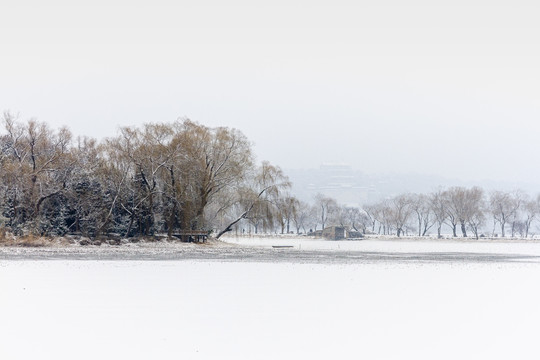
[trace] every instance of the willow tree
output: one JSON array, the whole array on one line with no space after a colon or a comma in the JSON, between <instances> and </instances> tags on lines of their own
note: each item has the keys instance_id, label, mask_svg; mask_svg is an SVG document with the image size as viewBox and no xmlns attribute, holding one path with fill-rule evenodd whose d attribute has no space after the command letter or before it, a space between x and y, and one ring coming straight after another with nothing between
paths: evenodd
<instances>
[{"instance_id":1,"label":"willow tree","mask_svg":"<svg viewBox=\"0 0 540 360\"><path fill-rule=\"evenodd\" d=\"M224 215L228 220L227 224L218 233L216 238L219 238L226 233L232 231L234 226L244 219L249 219L253 212L262 209L267 209L266 217L267 221L272 221L274 216L278 213L277 208L278 204L286 190L290 188L291 184L288 178L283 172L281 168L272 165L268 162L263 162L261 166L256 169L252 170L251 176L247 177L243 185L233 192L235 199L233 205L228 209L224 209Z\"/></svg>"},{"instance_id":2,"label":"willow tree","mask_svg":"<svg viewBox=\"0 0 540 360\"><path fill-rule=\"evenodd\" d=\"M123 127L116 136L100 142L82 137L74 146L68 129L52 130L45 124L32 120L25 123L6 112L0 134L0 202L2 219L16 234L28 230L40 232L45 228L57 227L66 232L82 233L91 237L113 233L124 236L151 235L159 231L166 231L170 237L177 230L210 230L226 226L224 222L217 224L216 219L231 215L240 204L251 203L255 197L261 206L257 206L265 224L271 224L275 215L270 211L276 206L263 206L262 199L269 199L276 189L285 184L282 171L266 163L260 169L254 163L251 143L239 130L223 127L208 127L186 119L167 124L151 123L138 127Z\"/></svg>"},{"instance_id":3,"label":"willow tree","mask_svg":"<svg viewBox=\"0 0 540 360\"><path fill-rule=\"evenodd\" d=\"M389 209L389 215L390 223L396 231L396 234L399 238L405 231L405 227L411 216L413 212L412 206L414 201L410 194L397 195L399 196L394 197L388 201Z\"/></svg>"},{"instance_id":4,"label":"willow tree","mask_svg":"<svg viewBox=\"0 0 540 360\"><path fill-rule=\"evenodd\" d=\"M185 121L185 136L189 137L185 147L186 153L190 162L190 176L193 183L191 201L193 219L190 225L194 227L205 227L204 216L208 205L219 200L219 195L226 193L228 189L239 186L245 182L254 164L251 144L245 136L238 130L224 127L211 128L194 123L190 121Z\"/></svg>"}]
</instances>

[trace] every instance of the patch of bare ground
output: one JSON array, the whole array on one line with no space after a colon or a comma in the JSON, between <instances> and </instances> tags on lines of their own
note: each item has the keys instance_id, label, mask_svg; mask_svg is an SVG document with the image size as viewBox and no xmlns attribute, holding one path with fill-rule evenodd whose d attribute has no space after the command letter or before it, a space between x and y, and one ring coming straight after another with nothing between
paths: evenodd
<instances>
[{"instance_id":1,"label":"patch of bare ground","mask_svg":"<svg viewBox=\"0 0 540 360\"><path fill-rule=\"evenodd\" d=\"M114 235L91 238L80 235L56 236L57 237L38 236L30 234L20 236L16 236L2 227L0 227L0 247L16 247L39 248L53 247L57 248L68 247L89 247L112 246L133 245L142 247L155 245L160 247L170 245L181 246L181 244L185 244L174 238L170 239L166 236L161 235L126 238ZM230 245L214 239L209 239L205 242L197 243L192 244L207 248L219 245Z\"/></svg>"},{"instance_id":2,"label":"patch of bare ground","mask_svg":"<svg viewBox=\"0 0 540 360\"><path fill-rule=\"evenodd\" d=\"M67 238L60 237L44 237L32 235L31 234L22 236L14 236L8 233L4 232L0 232L0 246L5 247L41 247L62 246L66 246L71 245Z\"/></svg>"}]
</instances>

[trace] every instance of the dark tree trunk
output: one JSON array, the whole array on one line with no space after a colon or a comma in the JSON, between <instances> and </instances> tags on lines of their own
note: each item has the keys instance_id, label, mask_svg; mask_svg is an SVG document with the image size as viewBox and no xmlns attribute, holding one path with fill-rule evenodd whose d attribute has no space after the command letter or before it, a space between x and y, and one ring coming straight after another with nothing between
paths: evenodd
<instances>
[{"instance_id":1,"label":"dark tree trunk","mask_svg":"<svg viewBox=\"0 0 540 360\"><path fill-rule=\"evenodd\" d=\"M127 231L126 232L125 236L128 237L131 231L133 225L134 219L134 214L132 214L130 218L130 220Z\"/></svg>"},{"instance_id":2,"label":"dark tree trunk","mask_svg":"<svg viewBox=\"0 0 540 360\"><path fill-rule=\"evenodd\" d=\"M464 221L460 221L461 225L461 229L463 237L467 237L466 228Z\"/></svg>"},{"instance_id":3,"label":"dark tree trunk","mask_svg":"<svg viewBox=\"0 0 540 360\"><path fill-rule=\"evenodd\" d=\"M173 208L170 213L168 219L168 238L172 238L172 234L173 234L176 222L177 204L176 182L175 179L174 166L171 166L169 169L170 178L171 182L171 189L172 191L171 200L173 203Z\"/></svg>"}]
</instances>

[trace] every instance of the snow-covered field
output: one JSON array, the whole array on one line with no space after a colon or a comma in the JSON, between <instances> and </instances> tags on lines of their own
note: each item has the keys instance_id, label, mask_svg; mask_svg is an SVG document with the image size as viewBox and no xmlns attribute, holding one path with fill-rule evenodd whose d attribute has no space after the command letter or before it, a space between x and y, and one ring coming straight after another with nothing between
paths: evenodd
<instances>
[{"instance_id":1,"label":"snow-covered field","mask_svg":"<svg viewBox=\"0 0 540 360\"><path fill-rule=\"evenodd\" d=\"M537 359L540 354L537 344L540 321L540 263L536 261L506 261L480 262L457 258L453 261L405 261L400 256L394 261L297 262L290 260L273 263L266 260L273 250L267 250L261 263L256 256L247 261L196 258L165 260L0 260L0 359L346 359ZM366 240L368 241L331 243L332 249L321 250L325 255L339 252L350 245L352 253L373 252L431 253L440 249L441 253L475 253L539 255L539 244L534 242L501 243L448 241L435 244L424 241ZM315 255L322 244L296 242L293 246L310 247ZM257 239L259 248L271 247L277 240ZM227 241L241 243L248 239L229 239Z\"/></svg>"},{"instance_id":2,"label":"snow-covered field","mask_svg":"<svg viewBox=\"0 0 540 360\"><path fill-rule=\"evenodd\" d=\"M244 237L225 237L224 242L255 247L269 248L275 245L281 245L292 246L296 249L311 250L334 250L352 251L395 252L401 253L405 252L428 253L434 252L442 253L455 252L462 253L517 254L540 255L540 240L534 240L509 239L491 240L475 240L471 238L439 239L413 237L409 238L381 237L376 236L358 240L331 241L307 237L287 236L265 237Z\"/></svg>"}]
</instances>

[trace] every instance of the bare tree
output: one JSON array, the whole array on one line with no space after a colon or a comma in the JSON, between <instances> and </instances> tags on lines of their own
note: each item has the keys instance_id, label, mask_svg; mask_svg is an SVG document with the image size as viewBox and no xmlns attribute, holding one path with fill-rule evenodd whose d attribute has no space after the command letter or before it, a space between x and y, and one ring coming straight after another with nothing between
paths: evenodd
<instances>
[{"instance_id":1,"label":"bare tree","mask_svg":"<svg viewBox=\"0 0 540 360\"><path fill-rule=\"evenodd\" d=\"M446 201L445 195L442 191L438 191L433 193L429 196L429 205L434 218L435 222L437 226L437 235L439 239L443 236L441 234L442 226L445 222L447 220L448 214L446 210L446 206L447 202ZM454 228L454 235L455 233L455 226Z\"/></svg>"},{"instance_id":2,"label":"bare tree","mask_svg":"<svg viewBox=\"0 0 540 360\"><path fill-rule=\"evenodd\" d=\"M506 224L513 220L515 215L521 204L521 200L519 196L516 192L512 193L505 192L499 191L495 191L491 193L489 203L490 210L495 222L500 224L501 232L501 236L505 238L505 230Z\"/></svg>"},{"instance_id":3,"label":"bare tree","mask_svg":"<svg viewBox=\"0 0 540 360\"><path fill-rule=\"evenodd\" d=\"M485 214L485 210L486 206L485 202L482 198L477 205L476 203L475 206L470 209L467 215L467 224L468 228L472 231L474 235L477 240L479 239L479 230L484 223L486 219Z\"/></svg>"},{"instance_id":4,"label":"bare tree","mask_svg":"<svg viewBox=\"0 0 540 360\"><path fill-rule=\"evenodd\" d=\"M375 214L377 211L377 206L374 204L370 204L363 206L363 209L370 222L371 232L375 234L375 228L377 220Z\"/></svg>"},{"instance_id":5,"label":"bare tree","mask_svg":"<svg viewBox=\"0 0 540 360\"><path fill-rule=\"evenodd\" d=\"M349 226L355 231L360 232L360 231L365 234L368 227L371 227L371 221L365 212L356 207L345 207L344 210Z\"/></svg>"},{"instance_id":6,"label":"bare tree","mask_svg":"<svg viewBox=\"0 0 540 360\"><path fill-rule=\"evenodd\" d=\"M457 226L459 222L459 217L452 205L452 198L451 200L452 195L449 190L445 190L442 194L442 199L444 204L443 206L445 213L445 219L446 223L452 230L452 236L457 238Z\"/></svg>"},{"instance_id":7,"label":"bare tree","mask_svg":"<svg viewBox=\"0 0 540 360\"><path fill-rule=\"evenodd\" d=\"M418 236L425 236L428 230L433 226L435 222L435 218L433 215L432 209L430 205L428 196L421 194L411 194L411 201L412 199L411 207L415 214L418 222Z\"/></svg>"},{"instance_id":8,"label":"bare tree","mask_svg":"<svg viewBox=\"0 0 540 360\"><path fill-rule=\"evenodd\" d=\"M391 219L392 221L391 213L390 200L385 200L380 202L373 205L372 211L372 215L376 222L379 224L377 232L379 234L383 233L381 234L385 235L390 234L391 230Z\"/></svg>"},{"instance_id":9,"label":"bare tree","mask_svg":"<svg viewBox=\"0 0 540 360\"><path fill-rule=\"evenodd\" d=\"M346 206L337 203L331 215L330 222L331 224L342 226L340 227L350 228L349 223L349 219L347 211Z\"/></svg>"},{"instance_id":10,"label":"bare tree","mask_svg":"<svg viewBox=\"0 0 540 360\"><path fill-rule=\"evenodd\" d=\"M536 200L529 199L525 199L521 207L524 218L523 225L523 235L526 239L529 234L532 222L537 218L540 211L540 196L538 196Z\"/></svg>"},{"instance_id":11,"label":"bare tree","mask_svg":"<svg viewBox=\"0 0 540 360\"><path fill-rule=\"evenodd\" d=\"M317 231L317 227L319 222L318 208L315 204L311 204L313 205L310 205L308 210L307 213L306 226L309 230L310 233L313 229L313 231Z\"/></svg>"},{"instance_id":12,"label":"bare tree","mask_svg":"<svg viewBox=\"0 0 540 360\"><path fill-rule=\"evenodd\" d=\"M336 210L337 204L336 200L332 198L319 193L315 197L315 203L318 209L319 219L321 226L322 224L322 229L325 229L328 220L331 216Z\"/></svg>"},{"instance_id":13,"label":"bare tree","mask_svg":"<svg viewBox=\"0 0 540 360\"><path fill-rule=\"evenodd\" d=\"M312 211L312 207L308 204L302 201L298 201L297 207L297 211L294 212L293 217L293 221L295 225L297 234L301 234L300 233L302 229L306 234L306 227L309 221L309 217L311 216L310 212Z\"/></svg>"},{"instance_id":14,"label":"bare tree","mask_svg":"<svg viewBox=\"0 0 540 360\"><path fill-rule=\"evenodd\" d=\"M396 231L396 235L399 237L405 232L407 223L411 216L413 212L412 204L414 202L411 196L407 194L403 195L399 195L389 200L388 204L389 206L390 222L393 226Z\"/></svg>"},{"instance_id":15,"label":"bare tree","mask_svg":"<svg viewBox=\"0 0 540 360\"><path fill-rule=\"evenodd\" d=\"M278 202L276 204L278 213L278 217L281 227L281 233L290 233L290 225L293 220L296 216L296 214L299 210L299 201L294 197L290 195L286 195L276 201Z\"/></svg>"},{"instance_id":16,"label":"bare tree","mask_svg":"<svg viewBox=\"0 0 540 360\"><path fill-rule=\"evenodd\" d=\"M522 209L523 205L526 201L526 196L521 190L517 190L512 193L513 200L517 207L516 208L511 217L511 237L513 238L515 235L516 229L516 225L517 223L521 223L520 216L522 212Z\"/></svg>"},{"instance_id":17,"label":"bare tree","mask_svg":"<svg viewBox=\"0 0 540 360\"><path fill-rule=\"evenodd\" d=\"M471 216L477 212L483 198L483 190L478 187L474 187L469 189L462 187L453 187L448 189L445 193L447 215L453 230L453 235L457 237L456 230L457 223L460 225L463 237L467 237L467 224Z\"/></svg>"}]
</instances>

